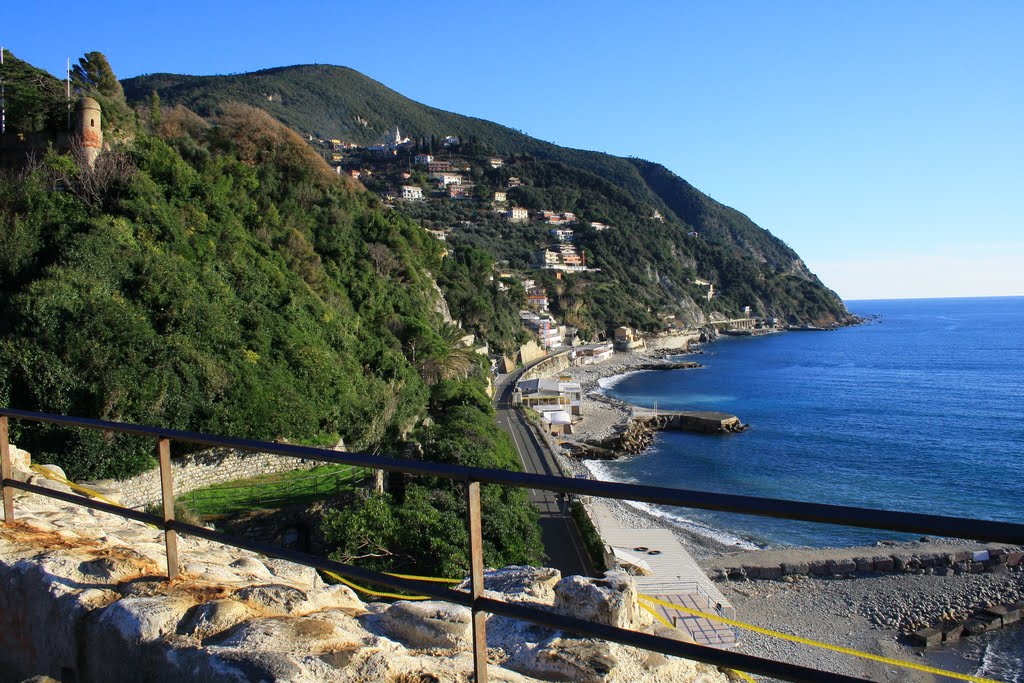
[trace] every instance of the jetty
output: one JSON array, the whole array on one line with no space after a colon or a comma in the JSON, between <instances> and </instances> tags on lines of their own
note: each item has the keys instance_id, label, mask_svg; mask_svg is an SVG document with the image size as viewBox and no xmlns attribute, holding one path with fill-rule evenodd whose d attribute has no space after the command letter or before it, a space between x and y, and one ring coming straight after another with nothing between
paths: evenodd
<instances>
[{"instance_id":1,"label":"jetty","mask_svg":"<svg viewBox=\"0 0 1024 683\"><path fill-rule=\"evenodd\" d=\"M686 431L711 434L718 433L730 433L743 431L749 426L742 423L737 416L727 413L715 411L678 411L653 409L634 406L632 410L632 420L643 424L653 430Z\"/></svg>"},{"instance_id":2,"label":"jetty","mask_svg":"<svg viewBox=\"0 0 1024 683\"><path fill-rule=\"evenodd\" d=\"M699 566L672 532L666 529L636 529L623 527L605 503L595 500L588 505L595 524L606 546L606 560L609 566L617 566L632 575L640 594L655 598L661 602L675 604L687 609L734 618L735 609ZM720 622L655 603L650 605L662 618L688 633L695 643L718 647L732 647L738 642L734 629Z\"/></svg>"}]
</instances>

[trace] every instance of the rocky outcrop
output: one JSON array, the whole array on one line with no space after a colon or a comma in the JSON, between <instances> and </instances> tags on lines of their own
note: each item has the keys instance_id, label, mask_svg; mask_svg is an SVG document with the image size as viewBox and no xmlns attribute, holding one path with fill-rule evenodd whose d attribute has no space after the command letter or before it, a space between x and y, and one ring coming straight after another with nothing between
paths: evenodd
<instances>
[{"instance_id":1,"label":"rocky outcrop","mask_svg":"<svg viewBox=\"0 0 1024 683\"><path fill-rule=\"evenodd\" d=\"M331 681L346 682L469 681L472 669L469 611L464 607L436 601L365 603L347 586L325 584L314 569L189 537L178 538L182 578L167 582L162 533L143 524L23 492L16 493L16 523L0 530L0 666L6 681L45 675L59 680L94 681ZM727 678L712 667L589 639L574 638L556 630L493 615L487 621L491 681L514 683L540 680L725 682ZM637 607L635 585L626 574L610 573L603 578L561 577L556 569L512 567L485 574L485 594L505 601L528 602L545 609L628 628L651 630L647 614ZM20 476L26 476L27 456L19 464Z\"/></svg>"},{"instance_id":2,"label":"rocky outcrop","mask_svg":"<svg viewBox=\"0 0 1024 683\"><path fill-rule=\"evenodd\" d=\"M701 364L691 361L677 361L675 362L668 362L648 363L638 366L637 370L664 370L687 369L701 368Z\"/></svg>"}]
</instances>

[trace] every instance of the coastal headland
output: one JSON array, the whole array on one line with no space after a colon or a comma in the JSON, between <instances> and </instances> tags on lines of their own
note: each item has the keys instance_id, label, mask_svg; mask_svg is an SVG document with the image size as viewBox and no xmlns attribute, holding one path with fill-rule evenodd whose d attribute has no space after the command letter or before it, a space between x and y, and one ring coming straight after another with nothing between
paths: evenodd
<instances>
[{"instance_id":1,"label":"coastal headland","mask_svg":"<svg viewBox=\"0 0 1024 683\"><path fill-rule=\"evenodd\" d=\"M938 644L933 634L928 648L915 645L915 634L933 632L954 634L949 641L957 639L956 624L1005 609L1012 615L1005 622L1008 630L1024 628L1011 617L1024 599L1024 571L1019 548L996 547L967 540L933 539L911 542L891 541L880 531L877 545L854 548L764 548L750 542L733 540L697 523L686 524L648 508L609 501L611 510L624 528L666 528L672 531L716 583L735 608L740 621L878 655L974 675L985 670L974 649ZM573 425L573 433L560 436L557 457L565 472L594 477L587 460L617 457L640 457L656 438L643 422L645 412L602 392L618 378L631 373L661 369L697 369L700 363L668 361L656 354L633 351L616 354L604 363L559 369L550 373L578 381L583 389L582 417ZM932 675L803 645L744 630L736 647L739 651L822 667L834 672L895 681L933 681Z\"/></svg>"}]
</instances>

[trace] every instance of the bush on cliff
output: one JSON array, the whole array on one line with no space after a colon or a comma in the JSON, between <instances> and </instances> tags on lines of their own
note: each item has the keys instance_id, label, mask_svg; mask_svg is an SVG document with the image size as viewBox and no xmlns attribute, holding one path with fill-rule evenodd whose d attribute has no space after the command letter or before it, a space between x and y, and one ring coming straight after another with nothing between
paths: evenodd
<instances>
[{"instance_id":1,"label":"bush on cliff","mask_svg":"<svg viewBox=\"0 0 1024 683\"><path fill-rule=\"evenodd\" d=\"M266 439L316 440L339 434L353 447L392 443L425 413L429 390L396 332L399 320L419 320L423 326L436 326L435 293L429 272L440 264L435 240L408 219L377 208L374 200L337 179L298 136L257 109L234 107L214 127L176 126L173 139L135 132L132 142L101 156L95 171L77 165L71 158L50 152L40 162L6 174L0 187L0 403L21 408ZM150 464L153 445L140 439L56 428L22 428L16 424L15 437L37 456L62 465L73 478L129 476ZM119 157L118 172L97 183L104 158Z\"/></svg>"},{"instance_id":2,"label":"bush on cliff","mask_svg":"<svg viewBox=\"0 0 1024 683\"><path fill-rule=\"evenodd\" d=\"M466 503L463 483L429 477L411 477L405 482L404 489L385 496L363 496L347 505L326 511L322 530L324 537L335 549L332 558L379 570L416 572L432 576L461 577L468 571L468 537L465 518ZM451 464L518 470L522 469L509 437L497 427L491 402L481 390L482 378L478 376L463 380L444 382L435 387L432 414L436 422L418 433L423 459ZM529 502L526 490L492 485L481 486L482 529L485 562L489 567L516 564L539 564L543 559L536 509Z\"/></svg>"}]
</instances>

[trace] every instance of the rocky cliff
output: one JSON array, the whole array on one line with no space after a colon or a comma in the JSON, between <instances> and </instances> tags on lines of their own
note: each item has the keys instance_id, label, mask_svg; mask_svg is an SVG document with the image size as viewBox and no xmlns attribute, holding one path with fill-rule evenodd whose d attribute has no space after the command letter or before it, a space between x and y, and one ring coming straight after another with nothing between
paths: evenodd
<instances>
[{"instance_id":1,"label":"rocky cliff","mask_svg":"<svg viewBox=\"0 0 1024 683\"><path fill-rule=\"evenodd\" d=\"M363 602L349 587L325 584L314 569L197 539L179 538L182 578L167 582L161 532L143 524L36 495L18 492L15 524L0 531L0 654L5 680L20 680L41 674L68 681L382 681L469 681L471 676L470 613L465 607L434 601ZM719 682L729 680L714 667L578 637L494 615L487 621L491 680L513 683L538 680ZM637 606L635 585L626 574L610 573L603 578L561 577L556 569L511 567L488 572L485 581L490 598L544 605L553 611L628 628L653 631L649 615ZM15 451L15 467L26 470L28 455Z\"/></svg>"}]
</instances>

